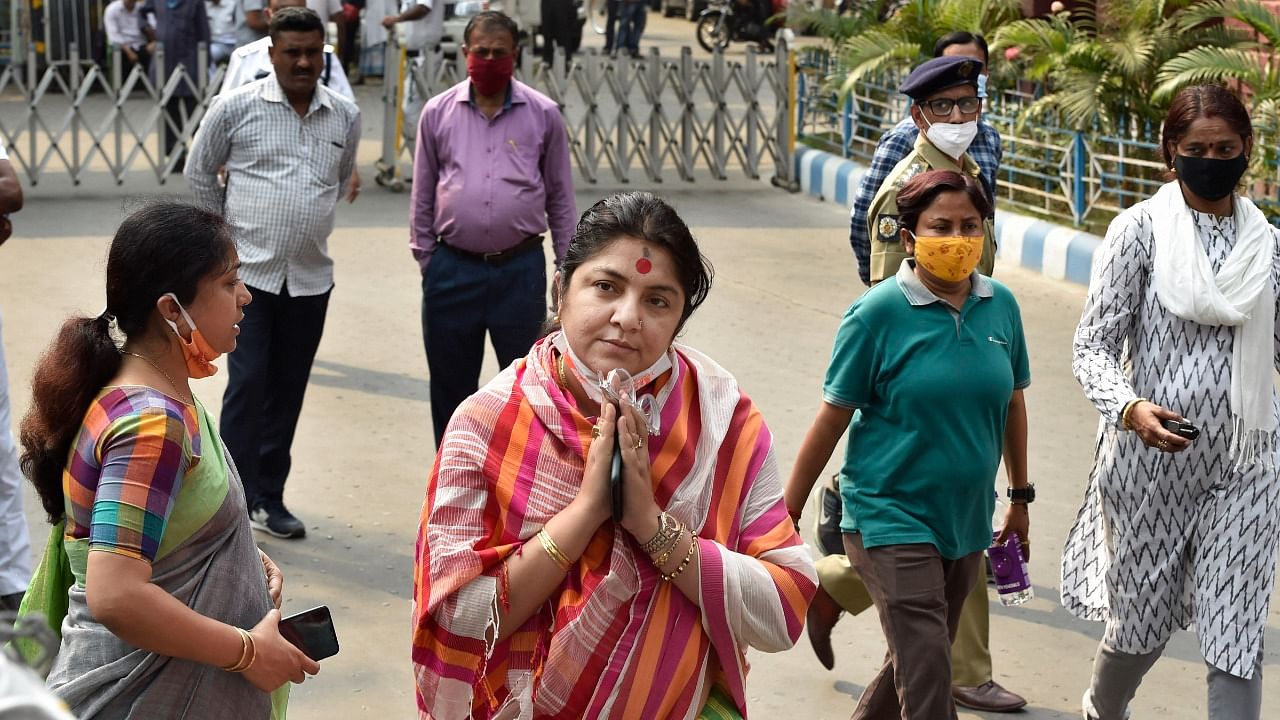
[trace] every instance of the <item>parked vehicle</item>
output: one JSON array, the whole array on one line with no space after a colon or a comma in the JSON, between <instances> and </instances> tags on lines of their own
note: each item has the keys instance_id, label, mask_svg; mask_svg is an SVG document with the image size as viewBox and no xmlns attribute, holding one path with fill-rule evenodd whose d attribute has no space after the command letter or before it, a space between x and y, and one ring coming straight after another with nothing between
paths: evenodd
<instances>
[{"instance_id":1,"label":"parked vehicle","mask_svg":"<svg viewBox=\"0 0 1280 720\"><path fill-rule=\"evenodd\" d=\"M463 44L465 28L471 17L483 11L492 10L506 13L515 20L520 30L518 41L521 46L534 46L536 40L541 34L541 0L459 0L459 2L445 4L445 17L443 24L442 50L445 57L452 58L457 56L459 47ZM585 0L574 0L580 26L586 21Z\"/></svg>"},{"instance_id":2,"label":"parked vehicle","mask_svg":"<svg viewBox=\"0 0 1280 720\"><path fill-rule=\"evenodd\" d=\"M738 0L708 0L708 8L701 13L695 31L699 45L709 52L726 49L730 42L757 42L763 50L772 50L772 45L768 34L759 19L754 16L749 7L739 4Z\"/></svg>"}]
</instances>

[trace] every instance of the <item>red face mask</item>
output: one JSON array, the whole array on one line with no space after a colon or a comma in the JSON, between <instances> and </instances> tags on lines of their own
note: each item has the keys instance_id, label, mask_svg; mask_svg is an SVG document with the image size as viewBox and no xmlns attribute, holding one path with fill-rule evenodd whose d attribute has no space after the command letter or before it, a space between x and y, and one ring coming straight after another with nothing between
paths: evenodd
<instances>
[{"instance_id":1,"label":"red face mask","mask_svg":"<svg viewBox=\"0 0 1280 720\"><path fill-rule=\"evenodd\" d=\"M501 58L491 59L483 59L474 54L467 54L467 61L468 74L478 95L489 97L494 96L504 91L513 76L514 70L514 56L510 55Z\"/></svg>"}]
</instances>

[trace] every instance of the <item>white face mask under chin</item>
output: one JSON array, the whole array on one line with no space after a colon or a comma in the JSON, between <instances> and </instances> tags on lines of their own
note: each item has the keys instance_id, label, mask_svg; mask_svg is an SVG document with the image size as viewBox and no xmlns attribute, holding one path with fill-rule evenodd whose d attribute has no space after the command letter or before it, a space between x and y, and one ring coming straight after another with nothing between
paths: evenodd
<instances>
[{"instance_id":1,"label":"white face mask under chin","mask_svg":"<svg viewBox=\"0 0 1280 720\"><path fill-rule=\"evenodd\" d=\"M939 150L950 157L958 159L965 153L978 133L977 120L957 124L953 123L930 123L926 133L926 138Z\"/></svg>"}]
</instances>

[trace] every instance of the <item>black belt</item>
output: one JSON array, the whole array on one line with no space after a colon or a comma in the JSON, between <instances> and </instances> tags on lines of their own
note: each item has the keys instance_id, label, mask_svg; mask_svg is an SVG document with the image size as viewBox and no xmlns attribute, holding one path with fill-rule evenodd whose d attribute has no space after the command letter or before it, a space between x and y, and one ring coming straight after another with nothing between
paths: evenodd
<instances>
[{"instance_id":1,"label":"black belt","mask_svg":"<svg viewBox=\"0 0 1280 720\"><path fill-rule=\"evenodd\" d=\"M516 245L508 249L494 252L476 252L463 249L449 244L442 238L438 238L439 242L447 247L452 251L466 258L491 265L502 265L519 256L535 248L540 247L543 240L543 235L531 235Z\"/></svg>"},{"instance_id":2,"label":"black belt","mask_svg":"<svg viewBox=\"0 0 1280 720\"><path fill-rule=\"evenodd\" d=\"M406 50L406 58L416 58L421 54L421 50Z\"/></svg>"}]
</instances>

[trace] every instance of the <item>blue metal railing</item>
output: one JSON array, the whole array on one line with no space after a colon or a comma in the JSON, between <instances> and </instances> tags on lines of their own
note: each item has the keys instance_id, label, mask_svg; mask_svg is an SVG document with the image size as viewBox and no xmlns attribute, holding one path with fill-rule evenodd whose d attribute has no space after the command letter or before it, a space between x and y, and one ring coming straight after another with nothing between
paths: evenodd
<instances>
[{"instance_id":1,"label":"blue metal railing","mask_svg":"<svg viewBox=\"0 0 1280 720\"><path fill-rule=\"evenodd\" d=\"M1018 123L1019 114L1041 93L1037 86L1026 84L1017 90L994 90L983 117L1001 133L1004 152L998 178L998 199L1001 205L1027 209L1075 224L1101 226L1124 209L1152 195L1167 179L1159 142L1159 127L1133 122L1124 134L1103 132L1099 127L1080 132L1045 121ZM831 77L844 75L828 51L820 48L805 48L800 51L797 116L798 137L807 145L869 165L880 137L907 114L906 98L896 92L898 77L878 77L859 82L843 102L832 88ZM1263 164L1265 172L1252 185L1258 205L1280 225L1280 161L1270 149ZM1259 148L1271 148L1264 139L1275 134L1260 128L1254 145Z\"/></svg>"}]
</instances>

